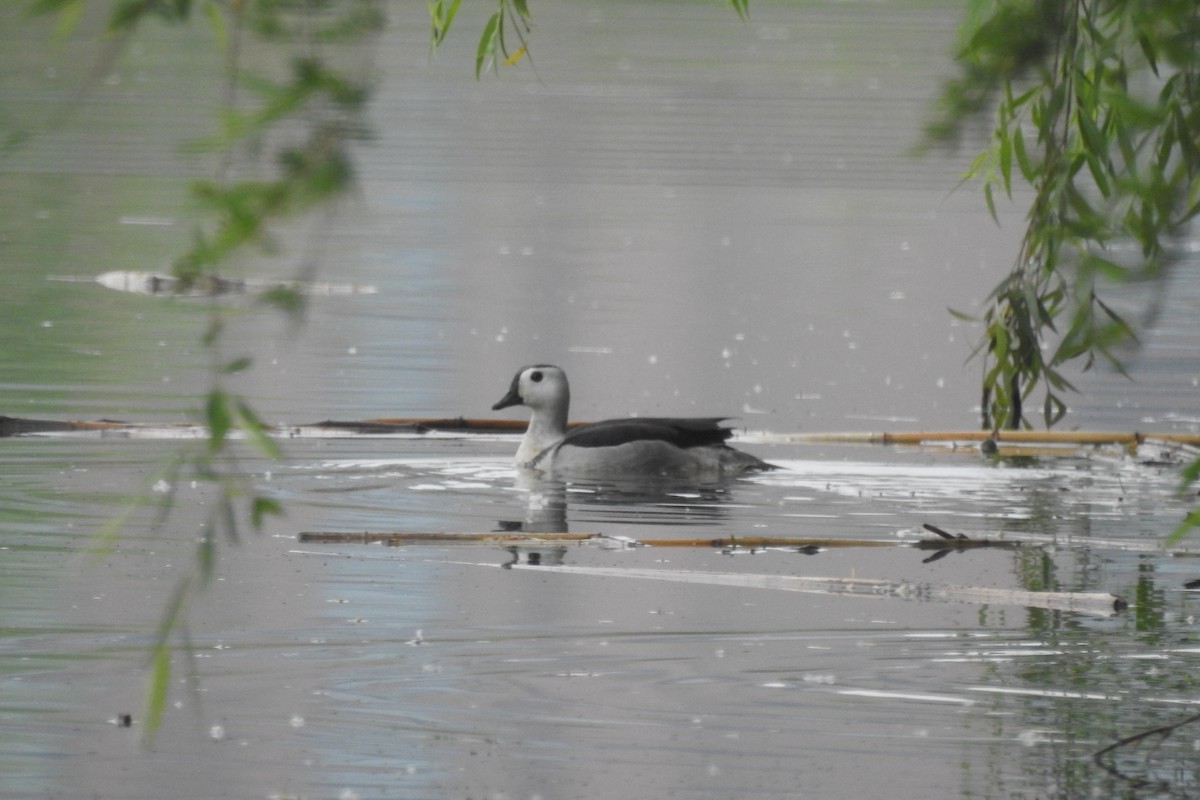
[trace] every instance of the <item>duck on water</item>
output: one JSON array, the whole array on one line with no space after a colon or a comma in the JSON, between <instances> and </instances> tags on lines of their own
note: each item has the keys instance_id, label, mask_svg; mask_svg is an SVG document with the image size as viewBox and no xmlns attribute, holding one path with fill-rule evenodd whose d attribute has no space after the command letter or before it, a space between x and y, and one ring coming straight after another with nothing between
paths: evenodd
<instances>
[{"instance_id":1,"label":"duck on water","mask_svg":"<svg viewBox=\"0 0 1200 800\"><path fill-rule=\"evenodd\" d=\"M522 404L532 411L529 425L515 456L517 466L555 475L626 476L729 477L752 471L770 470L776 467L724 443L733 433L719 424L726 418L640 418L614 419L567 428L570 394L566 373L557 366L541 364L524 367L517 372L506 395L492 407L494 411Z\"/></svg>"}]
</instances>

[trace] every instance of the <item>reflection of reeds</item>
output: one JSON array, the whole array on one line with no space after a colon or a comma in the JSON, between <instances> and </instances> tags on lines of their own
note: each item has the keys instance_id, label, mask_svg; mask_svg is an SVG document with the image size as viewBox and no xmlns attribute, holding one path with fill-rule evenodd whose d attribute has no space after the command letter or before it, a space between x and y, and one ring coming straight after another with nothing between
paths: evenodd
<instances>
[{"instance_id":1,"label":"reflection of reeds","mask_svg":"<svg viewBox=\"0 0 1200 800\"><path fill-rule=\"evenodd\" d=\"M1118 762L1119 751L1148 742L1150 752L1144 758L1144 766L1150 766L1150 758L1159 747L1180 728L1200 722L1200 714L1193 714L1175 722L1146 730L1124 737L1097 751L1093 755L1094 763L1114 777L1133 787L1140 788L1151 788L1161 791L1168 792L1168 796L1184 796L1173 791L1172 783L1164 779L1152 779L1149 775L1141 776L1128 774ZM1128 757L1126 763L1137 763L1134 758Z\"/></svg>"}]
</instances>

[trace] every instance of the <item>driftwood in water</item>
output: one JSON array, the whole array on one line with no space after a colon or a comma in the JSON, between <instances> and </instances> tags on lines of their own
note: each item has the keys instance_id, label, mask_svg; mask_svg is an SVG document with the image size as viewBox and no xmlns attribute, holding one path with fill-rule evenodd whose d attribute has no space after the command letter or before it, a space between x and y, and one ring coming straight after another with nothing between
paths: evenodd
<instances>
[{"instance_id":1,"label":"driftwood in water","mask_svg":"<svg viewBox=\"0 0 1200 800\"><path fill-rule=\"evenodd\" d=\"M9 437L28 434L76 431L95 431L122 427L128 423L104 420L94 421L61 421L41 420L0 416L0 437Z\"/></svg>"}]
</instances>

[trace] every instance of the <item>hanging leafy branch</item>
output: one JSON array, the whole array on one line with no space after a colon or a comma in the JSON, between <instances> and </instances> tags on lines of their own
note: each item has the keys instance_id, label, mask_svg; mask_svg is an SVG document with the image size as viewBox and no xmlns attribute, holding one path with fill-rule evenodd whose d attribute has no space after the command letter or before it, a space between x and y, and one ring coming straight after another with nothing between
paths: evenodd
<instances>
[{"instance_id":1,"label":"hanging leafy branch","mask_svg":"<svg viewBox=\"0 0 1200 800\"><path fill-rule=\"evenodd\" d=\"M500 66L511 66L530 56L528 37L532 30L532 17L527 0L496 0L498 6L485 23L476 48L475 73L477 80L489 71L498 73ZM430 19L430 41L432 50L436 50L445 40L458 13L461 0L427 0ZM744 20L749 18L749 0L727 0L728 5Z\"/></svg>"},{"instance_id":2,"label":"hanging leafy branch","mask_svg":"<svg viewBox=\"0 0 1200 800\"><path fill-rule=\"evenodd\" d=\"M364 85L335 67L318 46L325 43L352 45L380 31L384 18L378 0L337 0L307 3L273 0L119 0L112 5L107 25L113 44L99 67L107 68L131 36L149 21L183 25L200 8L225 56L225 92L218 133L190 143L190 150L214 155L213 177L194 181L189 190L204 214L188 248L172 265L179 292L221 284L221 273L257 252L275 252L272 226L326 206L352 189L355 178L349 146L367 136L363 115L369 93ZM268 516L283 514L280 503L260 491L238 461L239 443L244 442L261 456L275 460L282 455L249 400L228 388L227 379L252 367L250 356L226 357L225 331L229 311L214 290L208 304L208 324L200 339L209 354L211 382L197 415L208 433L204 441L183 445L151 480L134 505L158 505L157 528L165 527L176 500L176 487L193 482L211 492L193 560L166 605L150 649L150 673L143 731L152 738L165 708L175 652L191 653L186 626L191 603L214 579L220 541L237 542L244 527L259 531ZM247 75L243 67L242 40L247 35L296 46L298 53L281 79ZM269 177L241 177L237 156L244 150L253 152L264 140L283 141L274 151L274 174ZM33 11L57 14L61 33L79 20L84 0L36 0ZM260 301L294 315L303 309L303 297L293 288L281 287L262 295ZM130 518L130 512L111 521L98 540L111 541Z\"/></svg>"},{"instance_id":3,"label":"hanging leafy branch","mask_svg":"<svg viewBox=\"0 0 1200 800\"><path fill-rule=\"evenodd\" d=\"M1162 278L1180 257L1174 241L1200 210L1200 5L1190 0L976 0L969 5L959 61L962 73L944 88L940 115L926 129L930 141L954 140L967 121L992 110L996 122L989 146L971 163L970 174L982 180L986 203L994 216L998 192L1012 199L1014 182L1023 181L1033 193L1021 246L1011 272L993 289L982 320L986 328L977 352L983 356L982 411L984 428L1029 426L1023 402L1041 388L1041 417L1048 427L1062 419L1067 409L1064 393L1075 390L1062 371L1068 364L1090 369L1098 358L1123 371L1115 346L1134 338L1134 327L1101 296L1123 282Z\"/></svg>"},{"instance_id":4,"label":"hanging leafy branch","mask_svg":"<svg viewBox=\"0 0 1200 800\"><path fill-rule=\"evenodd\" d=\"M487 18L476 48L475 73L477 80L487 71L498 72L499 67L514 65L530 53L527 38L532 29L532 16L526 0L497 0L497 9ZM444 43L460 7L461 0L428 0L428 9L430 17L430 49L435 50ZM509 49L514 36L517 46Z\"/></svg>"}]
</instances>

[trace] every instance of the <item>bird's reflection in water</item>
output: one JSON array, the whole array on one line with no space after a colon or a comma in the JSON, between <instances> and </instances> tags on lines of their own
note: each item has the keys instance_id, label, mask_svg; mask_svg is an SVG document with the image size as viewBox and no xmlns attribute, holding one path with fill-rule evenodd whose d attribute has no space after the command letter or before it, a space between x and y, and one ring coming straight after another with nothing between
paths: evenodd
<instances>
[{"instance_id":1,"label":"bird's reflection in water","mask_svg":"<svg viewBox=\"0 0 1200 800\"><path fill-rule=\"evenodd\" d=\"M504 547L511 557L509 561L502 565L505 568L510 568L516 565L539 566L555 566L562 565L567 551L567 546L541 542L531 542L526 544L517 544Z\"/></svg>"},{"instance_id":2,"label":"bird's reflection in water","mask_svg":"<svg viewBox=\"0 0 1200 800\"><path fill-rule=\"evenodd\" d=\"M582 517L589 523L611 523L665 526L709 525L724 518L729 511L724 507L730 500L730 487L737 479L715 480L702 483L673 478L646 476L566 481L542 476L535 471L521 470L515 486L526 494L524 520L501 520L497 530L516 533L570 533L568 510L572 509L576 518Z\"/></svg>"}]
</instances>

